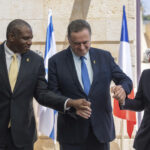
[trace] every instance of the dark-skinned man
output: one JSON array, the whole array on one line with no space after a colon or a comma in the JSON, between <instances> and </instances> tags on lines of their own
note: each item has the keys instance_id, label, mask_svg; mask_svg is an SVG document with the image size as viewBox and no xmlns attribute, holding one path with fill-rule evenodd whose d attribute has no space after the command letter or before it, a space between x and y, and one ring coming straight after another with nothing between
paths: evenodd
<instances>
[{"instance_id":1,"label":"dark-skinned man","mask_svg":"<svg viewBox=\"0 0 150 150\"><path fill-rule=\"evenodd\" d=\"M113 120L111 103L110 94L110 84L113 79L116 85L114 88L123 96L121 97L123 100L130 91L132 87L132 83L130 79L125 75L114 61L114 60L109 52L91 47L91 29L89 24L84 20L74 20L69 24L68 29L68 35L69 47L50 58L49 63L48 78L49 88L53 91L63 96L69 97L75 99L82 97L86 99L91 103L91 107L92 111L90 119L84 119L80 117L75 118L68 114L63 114L59 113L58 118L58 140L60 144L60 149L63 150L109 150L109 142L113 140L115 137L114 121ZM115 94L114 96L119 96Z\"/></svg>"},{"instance_id":2,"label":"dark-skinned man","mask_svg":"<svg viewBox=\"0 0 150 150\"><path fill-rule=\"evenodd\" d=\"M37 138L36 132L35 119L33 109L33 97L42 105L53 108L63 113L67 112L65 109L74 107L78 115L87 119L91 115L90 103L83 99L73 100L67 97L63 96L59 96L50 91L47 87L47 83L45 79L45 72L43 60L42 58L29 49L32 44L32 38L33 38L31 26L25 21L20 19L16 19L9 23L7 30L7 39L0 47L0 150L33 150L33 145Z\"/></svg>"}]
</instances>

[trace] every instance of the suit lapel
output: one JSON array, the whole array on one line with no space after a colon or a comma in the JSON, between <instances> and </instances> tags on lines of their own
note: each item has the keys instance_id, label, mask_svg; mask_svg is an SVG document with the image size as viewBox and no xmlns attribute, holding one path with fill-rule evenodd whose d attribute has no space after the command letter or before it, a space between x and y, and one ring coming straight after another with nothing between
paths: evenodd
<instances>
[{"instance_id":1,"label":"suit lapel","mask_svg":"<svg viewBox=\"0 0 150 150\"><path fill-rule=\"evenodd\" d=\"M96 61L97 63L96 59L96 55L94 54L94 50L91 48L90 47L89 53L90 55L91 63L93 71L93 82L92 82L89 94L89 96L91 92L92 94L92 91L96 82L97 78L96 76L97 76L98 69L101 69L99 67L101 66L97 66L97 65Z\"/></svg>"},{"instance_id":2,"label":"suit lapel","mask_svg":"<svg viewBox=\"0 0 150 150\"><path fill-rule=\"evenodd\" d=\"M74 62L71 50L70 49L69 47L67 50L67 59L66 59L67 61L67 65L71 75L72 75L74 83L81 92L85 94L83 89L78 79L77 72L76 71Z\"/></svg>"},{"instance_id":3,"label":"suit lapel","mask_svg":"<svg viewBox=\"0 0 150 150\"><path fill-rule=\"evenodd\" d=\"M6 58L4 50L4 42L1 46L0 44L0 79L3 80L4 83L10 92L11 92L11 87L10 86L8 74L6 62Z\"/></svg>"},{"instance_id":4,"label":"suit lapel","mask_svg":"<svg viewBox=\"0 0 150 150\"><path fill-rule=\"evenodd\" d=\"M17 79L16 84L14 90L14 94L16 92L17 88L21 87L19 85L24 78L25 74L26 76L27 69L26 68L30 69L29 68L29 66L31 62L29 56L29 50L27 53L23 54L22 55L21 62L19 70Z\"/></svg>"}]
</instances>

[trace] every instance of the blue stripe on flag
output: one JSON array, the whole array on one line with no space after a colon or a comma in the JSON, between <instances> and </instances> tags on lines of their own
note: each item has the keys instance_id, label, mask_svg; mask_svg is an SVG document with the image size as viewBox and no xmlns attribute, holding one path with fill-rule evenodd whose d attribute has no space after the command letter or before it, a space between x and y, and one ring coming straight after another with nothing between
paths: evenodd
<instances>
[{"instance_id":1,"label":"blue stripe on flag","mask_svg":"<svg viewBox=\"0 0 150 150\"><path fill-rule=\"evenodd\" d=\"M55 124L56 122L55 117L54 118L53 129L52 130L49 137L53 139L55 139ZM55 109L54 111L54 116L56 115L57 115L57 111Z\"/></svg>"},{"instance_id":2,"label":"blue stripe on flag","mask_svg":"<svg viewBox=\"0 0 150 150\"><path fill-rule=\"evenodd\" d=\"M51 47L52 34L53 30L52 17L51 15L50 17L49 20L50 18L50 23L47 28L47 32L46 41L45 54L45 59Z\"/></svg>"},{"instance_id":3,"label":"blue stripe on flag","mask_svg":"<svg viewBox=\"0 0 150 150\"><path fill-rule=\"evenodd\" d=\"M123 6L123 13L122 26L121 33L121 37L120 41L122 41L129 42L128 35L127 22L126 17L125 6Z\"/></svg>"},{"instance_id":4,"label":"blue stripe on flag","mask_svg":"<svg viewBox=\"0 0 150 150\"><path fill-rule=\"evenodd\" d=\"M53 45L50 44L54 41L52 40L54 40L52 34L54 30L53 30L52 15L50 15L49 18L49 24L47 28L46 42L45 51L45 58L44 56L45 61L48 61L49 58L47 56L50 51L51 54L50 49L53 48L54 50ZM56 132L55 134L57 126L56 125L56 121L55 117L57 113L57 111L55 110L53 110L49 117L54 118L54 120L55 121L51 122L52 128L50 134L49 132L49 137L53 139L55 143L56 140L56 136L55 138ZM45 66L45 71L48 76L48 66ZM49 119L48 117L47 119Z\"/></svg>"}]
</instances>

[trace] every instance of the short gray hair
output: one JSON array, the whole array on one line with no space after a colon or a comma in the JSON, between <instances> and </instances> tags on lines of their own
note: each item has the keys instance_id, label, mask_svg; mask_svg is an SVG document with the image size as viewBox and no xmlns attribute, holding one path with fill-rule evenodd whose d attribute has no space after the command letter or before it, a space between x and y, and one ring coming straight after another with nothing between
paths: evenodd
<instances>
[{"instance_id":1,"label":"short gray hair","mask_svg":"<svg viewBox=\"0 0 150 150\"><path fill-rule=\"evenodd\" d=\"M8 39L9 34L12 33L15 35L17 34L17 30L18 32L20 28L24 26L26 26L30 28L31 30L31 26L25 21L21 19L16 19L12 21L8 24L6 35L7 39Z\"/></svg>"},{"instance_id":2,"label":"short gray hair","mask_svg":"<svg viewBox=\"0 0 150 150\"><path fill-rule=\"evenodd\" d=\"M78 19L73 21L68 25L67 34L68 32L68 39L69 39L72 32L78 32L83 30L84 29L88 29L88 30L91 36L91 29L90 24L86 21L82 19Z\"/></svg>"}]
</instances>

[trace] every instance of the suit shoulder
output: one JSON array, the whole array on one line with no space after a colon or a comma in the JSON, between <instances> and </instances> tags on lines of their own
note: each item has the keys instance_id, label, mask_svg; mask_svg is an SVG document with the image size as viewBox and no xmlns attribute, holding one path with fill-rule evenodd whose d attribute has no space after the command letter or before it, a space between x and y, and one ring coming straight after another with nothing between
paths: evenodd
<instances>
[{"instance_id":1,"label":"suit shoulder","mask_svg":"<svg viewBox=\"0 0 150 150\"><path fill-rule=\"evenodd\" d=\"M142 76L150 76L150 69L146 69L142 72Z\"/></svg>"},{"instance_id":2,"label":"suit shoulder","mask_svg":"<svg viewBox=\"0 0 150 150\"><path fill-rule=\"evenodd\" d=\"M97 55L101 55L105 57L107 57L111 56L111 53L109 51L101 49L91 47L91 51Z\"/></svg>"},{"instance_id":3,"label":"suit shoulder","mask_svg":"<svg viewBox=\"0 0 150 150\"><path fill-rule=\"evenodd\" d=\"M67 50L65 49L53 55L50 59L53 60L59 60L65 57L66 57Z\"/></svg>"},{"instance_id":4,"label":"suit shoulder","mask_svg":"<svg viewBox=\"0 0 150 150\"><path fill-rule=\"evenodd\" d=\"M39 60L43 60L43 57L38 54L35 52L31 50L29 51L29 55L35 59Z\"/></svg>"}]
</instances>

